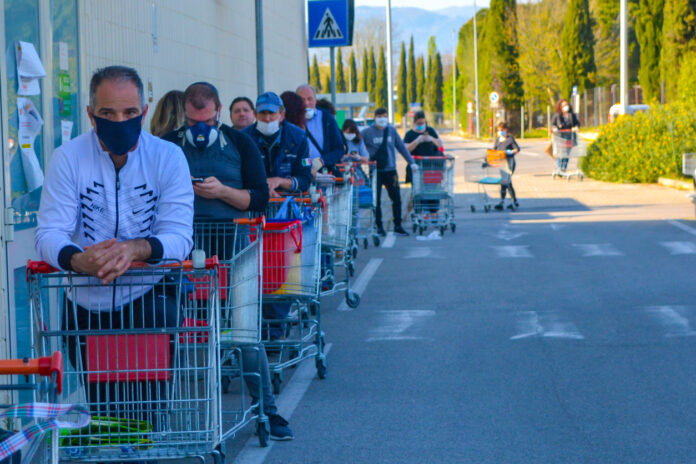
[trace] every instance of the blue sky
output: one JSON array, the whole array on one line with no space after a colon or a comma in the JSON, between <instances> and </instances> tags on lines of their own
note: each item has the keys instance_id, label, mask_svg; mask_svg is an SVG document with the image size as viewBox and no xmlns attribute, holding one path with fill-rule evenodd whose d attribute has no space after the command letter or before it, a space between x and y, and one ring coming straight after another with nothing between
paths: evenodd
<instances>
[{"instance_id":1,"label":"blue sky","mask_svg":"<svg viewBox=\"0 0 696 464\"><path fill-rule=\"evenodd\" d=\"M454 6L462 6L473 5L473 0L391 0L392 7L416 7L428 10L437 10ZM355 6L386 6L386 0L355 0ZM477 7L487 7L490 0L476 0Z\"/></svg>"}]
</instances>

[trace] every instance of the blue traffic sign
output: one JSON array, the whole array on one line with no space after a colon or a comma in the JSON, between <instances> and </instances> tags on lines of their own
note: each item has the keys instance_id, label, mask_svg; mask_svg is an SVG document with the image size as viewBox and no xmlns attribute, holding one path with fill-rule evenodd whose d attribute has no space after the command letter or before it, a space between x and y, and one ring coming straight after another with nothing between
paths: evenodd
<instances>
[{"instance_id":1,"label":"blue traffic sign","mask_svg":"<svg viewBox=\"0 0 696 464\"><path fill-rule=\"evenodd\" d=\"M347 46L351 45L352 41L352 25L350 20L349 7L350 0L308 0L308 31L309 47L324 47Z\"/></svg>"}]
</instances>

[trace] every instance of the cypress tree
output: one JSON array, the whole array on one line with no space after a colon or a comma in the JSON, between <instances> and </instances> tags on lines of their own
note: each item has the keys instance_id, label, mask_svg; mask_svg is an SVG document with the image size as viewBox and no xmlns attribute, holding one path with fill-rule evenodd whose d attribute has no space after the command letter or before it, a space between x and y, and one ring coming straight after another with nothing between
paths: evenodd
<instances>
[{"instance_id":1,"label":"cypress tree","mask_svg":"<svg viewBox=\"0 0 696 464\"><path fill-rule=\"evenodd\" d=\"M417 101L417 77L415 60L414 53L414 47L413 36L411 36L410 41L408 59L407 89L407 108L411 102Z\"/></svg>"},{"instance_id":2,"label":"cypress tree","mask_svg":"<svg viewBox=\"0 0 696 464\"><path fill-rule=\"evenodd\" d=\"M339 46L336 58L336 93L346 93L346 81L343 66L343 62L341 49Z\"/></svg>"},{"instance_id":3,"label":"cypress tree","mask_svg":"<svg viewBox=\"0 0 696 464\"><path fill-rule=\"evenodd\" d=\"M695 48L696 34L696 7L694 0L665 0L662 44L660 66L661 64L661 75L664 82L665 96L668 102L678 97L678 83L682 59L687 52L693 53Z\"/></svg>"},{"instance_id":4,"label":"cypress tree","mask_svg":"<svg viewBox=\"0 0 696 464\"><path fill-rule=\"evenodd\" d=\"M387 74L385 53L383 45L380 48L380 54L379 63L377 69L376 81L374 89L375 97L375 103L377 107L381 107L388 108L388 103Z\"/></svg>"},{"instance_id":5,"label":"cypress tree","mask_svg":"<svg viewBox=\"0 0 696 464\"><path fill-rule=\"evenodd\" d=\"M324 75L322 90L322 93L329 94L331 93L331 81L330 72Z\"/></svg>"},{"instance_id":6,"label":"cypress tree","mask_svg":"<svg viewBox=\"0 0 696 464\"><path fill-rule=\"evenodd\" d=\"M310 72L310 78L309 82L311 86L318 90L321 89L320 75L318 63L316 54L315 53L313 60Z\"/></svg>"},{"instance_id":7,"label":"cypress tree","mask_svg":"<svg viewBox=\"0 0 696 464\"><path fill-rule=\"evenodd\" d=\"M350 73L349 80L349 92L357 92L357 81L358 83L357 74L357 65L355 56L354 49L352 49L349 58Z\"/></svg>"},{"instance_id":8,"label":"cypress tree","mask_svg":"<svg viewBox=\"0 0 696 464\"><path fill-rule=\"evenodd\" d=\"M359 83L358 90L360 92L368 92L369 86L369 64L367 52L366 48L363 53L361 76Z\"/></svg>"},{"instance_id":9,"label":"cypress tree","mask_svg":"<svg viewBox=\"0 0 696 464\"><path fill-rule=\"evenodd\" d=\"M433 110L436 112L443 112L443 67L440 53L437 51L433 59L433 77L432 81L433 91L432 89L433 97Z\"/></svg>"},{"instance_id":10,"label":"cypress tree","mask_svg":"<svg viewBox=\"0 0 696 464\"><path fill-rule=\"evenodd\" d=\"M519 120L518 110L521 106L523 95L523 84L519 73L517 27L516 0L491 0L482 33L482 42L479 52L479 67L480 97L482 102L491 90L500 92L502 104L507 110L508 120L514 128L517 124L516 115Z\"/></svg>"},{"instance_id":11,"label":"cypress tree","mask_svg":"<svg viewBox=\"0 0 696 464\"><path fill-rule=\"evenodd\" d=\"M374 102L376 101L377 97L376 98L375 88L377 77L377 70L374 53L374 48L370 47L369 57L369 61L368 72L369 70L368 79L368 91L370 96L370 100Z\"/></svg>"},{"instance_id":12,"label":"cypress tree","mask_svg":"<svg viewBox=\"0 0 696 464\"><path fill-rule=\"evenodd\" d=\"M640 57L639 80L642 88L645 101L659 100L661 83L660 76L660 53L662 34L663 11L665 0L639 0L636 15L636 34L640 49Z\"/></svg>"},{"instance_id":13,"label":"cypress tree","mask_svg":"<svg viewBox=\"0 0 696 464\"><path fill-rule=\"evenodd\" d=\"M408 109L408 97L407 74L407 67L405 47L404 41L401 43L400 66L398 76L398 101L397 112L402 116L406 114Z\"/></svg>"},{"instance_id":14,"label":"cypress tree","mask_svg":"<svg viewBox=\"0 0 696 464\"><path fill-rule=\"evenodd\" d=\"M419 56L416 61L416 72L417 90L416 97L415 101L419 103L422 107L424 104L425 74L424 60L423 56Z\"/></svg>"},{"instance_id":15,"label":"cypress tree","mask_svg":"<svg viewBox=\"0 0 696 464\"><path fill-rule=\"evenodd\" d=\"M596 70L594 58L594 38L592 30L592 20L590 14L588 0L570 0L566 11L563 30L561 34L561 60L562 64L561 91L563 97L569 98L574 85L578 85L578 91L582 91L592 87L596 79Z\"/></svg>"}]
</instances>

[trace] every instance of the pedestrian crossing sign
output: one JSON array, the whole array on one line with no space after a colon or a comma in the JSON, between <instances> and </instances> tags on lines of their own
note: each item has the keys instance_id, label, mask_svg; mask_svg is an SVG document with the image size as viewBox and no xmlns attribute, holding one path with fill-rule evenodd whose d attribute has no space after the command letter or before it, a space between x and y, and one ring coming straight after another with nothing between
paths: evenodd
<instances>
[{"instance_id":1,"label":"pedestrian crossing sign","mask_svg":"<svg viewBox=\"0 0 696 464\"><path fill-rule=\"evenodd\" d=\"M353 0L308 0L308 31L309 47L324 47L347 46L352 45L352 20Z\"/></svg>"}]
</instances>

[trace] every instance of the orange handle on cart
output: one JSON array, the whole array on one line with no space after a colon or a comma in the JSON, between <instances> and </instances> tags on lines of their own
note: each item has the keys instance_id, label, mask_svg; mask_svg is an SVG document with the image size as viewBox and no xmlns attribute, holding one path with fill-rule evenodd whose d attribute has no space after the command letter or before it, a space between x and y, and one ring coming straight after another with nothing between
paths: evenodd
<instances>
[{"instance_id":1,"label":"orange handle on cart","mask_svg":"<svg viewBox=\"0 0 696 464\"><path fill-rule=\"evenodd\" d=\"M302 204L310 204L312 203L311 198L303 198L297 197L299 198L294 198L295 203ZM281 203L285 201L285 198L271 198L270 197L269 202L274 203Z\"/></svg>"},{"instance_id":2,"label":"orange handle on cart","mask_svg":"<svg viewBox=\"0 0 696 464\"><path fill-rule=\"evenodd\" d=\"M234 225L235 224L242 225L262 225L262 227L265 223L265 217L263 214L262 216L255 218L242 218L233 220Z\"/></svg>"},{"instance_id":3,"label":"orange handle on cart","mask_svg":"<svg viewBox=\"0 0 696 464\"><path fill-rule=\"evenodd\" d=\"M61 351L56 351L49 357L0 360L0 375L37 375L49 377L56 372L56 388L58 393L62 393L63 377L63 359Z\"/></svg>"},{"instance_id":4,"label":"orange handle on cart","mask_svg":"<svg viewBox=\"0 0 696 464\"><path fill-rule=\"evenodd\" d=\"M138 261L131 263L129 269L162 268L182 268L185 270L190 270L194 269L192 260L185 260L180 262L174 262L156 265ZM31 275L40 274L46 274L60 272L60 270L53 267L49 264L43 261L38 261L28 260L27 265L27 280ZM217 256L206 258L205 269L211 269L219 267L219 262Z\"/></svg>"}]
</instances>

